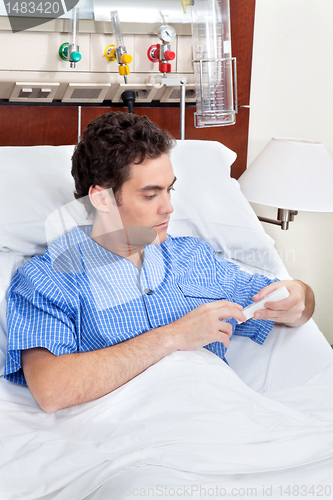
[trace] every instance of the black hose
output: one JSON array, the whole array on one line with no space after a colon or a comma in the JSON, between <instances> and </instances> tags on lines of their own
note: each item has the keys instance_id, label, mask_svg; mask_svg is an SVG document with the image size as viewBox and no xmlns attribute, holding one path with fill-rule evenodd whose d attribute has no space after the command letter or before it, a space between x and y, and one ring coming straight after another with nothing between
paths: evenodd
<instances>
[{"instance_id":1,"label":"black hose","mask_svg":"<svg viewBox=\"0 0 333 500\"><path fill-rule=\"evenodd\" d=\"M136 95L134 91L132 90L126 90L128 91L124 91L121 95L121 97L125 105L128 106L128 112L133 114L134 112L134 104L136 97Z\"/></svg>"}]
</instances>

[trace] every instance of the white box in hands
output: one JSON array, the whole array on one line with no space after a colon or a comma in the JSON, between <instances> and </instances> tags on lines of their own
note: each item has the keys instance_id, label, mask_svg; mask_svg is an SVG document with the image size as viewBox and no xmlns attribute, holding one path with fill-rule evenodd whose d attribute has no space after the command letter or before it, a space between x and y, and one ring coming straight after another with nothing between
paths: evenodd
<instances>
[{"instance_id":1,"label":"white box in hands","mask_svg":"<svg viewBox=\"0 0 333 500\"><path fill-rule=\"evenodd\" d=\"M272 302L279 301L285 299L289 297L289 293L286 287L282 286L273 292L269 294L259 301L252 304L243 309L242 311L246 318L246 321L251 318L253 318L255 312L261 309L264 309L267 302ZM237 320L238 324L244 323Z\"/></svg>"}]
</instances>

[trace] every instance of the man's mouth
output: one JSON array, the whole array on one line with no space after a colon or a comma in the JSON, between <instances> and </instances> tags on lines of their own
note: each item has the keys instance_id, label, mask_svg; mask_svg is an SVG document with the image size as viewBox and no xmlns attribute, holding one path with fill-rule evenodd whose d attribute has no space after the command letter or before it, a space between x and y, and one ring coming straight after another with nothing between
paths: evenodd
<instances>
[{"instance_id":1,"label":"man's mouth","mask_svg":"<svg viewBox=\"0 0 333 500\"><path fill-rule=\"evenodd\" d=\"M166 222L156 225L153 227L164 228L162 227L167 227L167 226L169 222L170 221L166 221Z\"/></svg>"}]
</instances>

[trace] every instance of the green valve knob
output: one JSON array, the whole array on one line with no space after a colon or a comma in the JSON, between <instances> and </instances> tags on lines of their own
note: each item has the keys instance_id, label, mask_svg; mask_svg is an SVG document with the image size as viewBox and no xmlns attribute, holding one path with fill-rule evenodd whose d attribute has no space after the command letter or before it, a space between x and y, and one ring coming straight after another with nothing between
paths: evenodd
<instances>
[{"instance_id":1,"label":"green valve knob","mask_svg":"<svg viewBox=\"0 0 333 500\"><path fill-rule=\"evenodd\" d=\"M75 62L79 62L80 61L82 56L81 55L79 52L75 51L73 51L72 53L71 51L70 57L71 61Z\"/></svg>"},{"instance_id":2,"label":"green valve knob","mask_svg":"<svg viewBox=\"0 0 333 500\"><path fill-rule=\"evenodd\" d=\"M67 61L68 59L68 43L64 43L60 46L59 51L59 56L60 56L62 60Z\"/></svg>"}]
</instances>

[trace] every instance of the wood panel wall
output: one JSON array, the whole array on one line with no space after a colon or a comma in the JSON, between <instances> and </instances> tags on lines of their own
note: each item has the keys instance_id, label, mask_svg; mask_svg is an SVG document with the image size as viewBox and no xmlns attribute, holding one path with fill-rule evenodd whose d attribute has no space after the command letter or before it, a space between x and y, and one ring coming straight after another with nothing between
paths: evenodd
<instances>
[{"instance_id":1,"label":"wood panel wall","mask_svg":"<svg viewBox=\"0 0 333 500\"><path fill-rule=\"evenodd\" d=\"M246 167L248 139L250 89L255 5L255 0L230 0L231 16L232 50L234 55L237 59L238 101L239 107L235 125L202 129L194 129L194 117L195 107L186 107L185 139L215 140L221 142L237 153L238 157L232 168L232 176L238 178ZM41 106L2 104L0 108L0 146L9 146L54 145L75 144L77 140L78 122L78 108L74 106ZM175 138L179 138L179 108L171 107L135 107L134 112L141 115L145 114L163 128L167 128ZM127 109L116 107L89 107L82 105L82 130L94 118L112 109L116 110Z\"/></svg>"}]
</instances>

